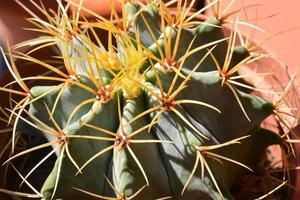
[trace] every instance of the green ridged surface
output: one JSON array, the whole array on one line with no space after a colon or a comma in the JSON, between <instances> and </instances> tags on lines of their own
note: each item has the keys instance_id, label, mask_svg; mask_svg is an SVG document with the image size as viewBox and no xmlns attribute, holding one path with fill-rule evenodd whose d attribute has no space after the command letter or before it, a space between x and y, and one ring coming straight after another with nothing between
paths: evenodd
<instances>
[{"instance_id":1,"label":"green ridged surface","mask_svg":"<svg viewBox=\"0 0 300 200\"><path fill-rule=\"evenodd\" d=\"M149 180L149 185L135 199L155 199L169 196L175 199L189 200L198 199L222 199L207 171L202 179L200 178L200 164L182 196L182 190L193 169L196 157L196 146L204 146L221 144L246 135L252 136L241 141L243 145L237 144L223 147L213 152L238 161L256 169L259 157L253 154L259 155L268 145L280 143L280 139L272 133L260 128L261 122L273 112L273 104L263 99L236 89L237 95L250 119L247 120L230 88L223 83L216 66L211 56L207 56L187 83L187 87L179 93L175 100L187 99L207 103L219 109L221 113L201 105L187 104L179 105L175 107L185 118L189 122L201 132L206 135L209 140L202 138L185 122L173 112L169 111L164 112L160 115L150 131L146 129L132 138L138 140L156 140L167 141L172 143L130 143L129 145L142 166ZM113 99L106 103L101 104L97 101L82 107L76 113L68 125L67 122L74 109L82 102L95 97L95 95L71 83L63 88L54 86L41 86L32 88L32 93L37 97L48 91L52 91L30 105L30 112L46 124L53 127L46 109L45 104L52 110L58 94L60 94L53 116L66 135L81 135L105 137L113 137L84 125L88 124L117 133L129 134L149 124L159 110L154 111L129 124L130 120L141 113L161 103L153 93L160 94L158 76L162 83L164 92L168 91L175 74L156 68L146 72L146 81L142 83L142 92L135 98L127 99L119 92L115 94ZM101 195L114 197L115 193L103 176L107 176L118 192L127 197L131 196L146 184L143 174L127 147L120 150L116 148L105 153L91 162L80 174L75 176L77 170L64 151L61 163L59 158L56 163L52 172L43 186L42 193L46 198L69 199L95 199L76 190L74 187ZM127 4L126 10L130 24L133 38L136 30L140 32L140 41L150 52L159 57L158 45L164 50L163 30L160 29L160 17L155 7L150 6L138 15L139 6L132 4ZM192 41L191 50L208 43L224 39L223 31L218 20L209 18L205 23L192 29L183 28L181 35L176 60L186 54ZM209 164L221 190L226 199L233 199L230 190L233 183L242 173L250 173L241 167L226 161L222 164L212 159L207 158ZM115 142L69 138L69 152L80 167L91 157ZM212 52L219 64L223 66L228 45L226 40L208 46L187 58L182 67L181 72L184 76L188 76L197 64L207 53L209 49L216 45ZM249 56L249 51L237 45L234 49L229 68L231 68ZM90 87L95 88L85 71L79 70L82 76L74 80ZM144 16L158 41L153 40L143 19L140 15ZM172 32L172 49L179 30L167 28ZM174 88L178 88L183 79L179 76ZM120 102L121 120L118 115L118 97ZM57 188L55 194L52 193L57 181ZM105 73L107 78L111 78L111 74ZM88 64L82 60L83 66ZM150 64L148 59L145 65ZM97 66L92 62L93 67Z\"/></svg>"}]
</instances>

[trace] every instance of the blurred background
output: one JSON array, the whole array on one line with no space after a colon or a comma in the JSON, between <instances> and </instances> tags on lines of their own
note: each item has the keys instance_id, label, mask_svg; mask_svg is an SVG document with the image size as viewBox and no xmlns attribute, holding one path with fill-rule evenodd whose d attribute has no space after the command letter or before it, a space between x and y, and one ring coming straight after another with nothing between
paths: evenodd
<instances>
[{"instance_id":1,"label":"blurred background","mask_svg":"<svg viewBox=\"0 0 300 200\"><path fill-rule=\"evenodd\" d=\"M276 36L268 40L263 46L270 51L287 65L294 69L300 66L300 54L299 56L300 48L300 14L299 10L300 6L300 1L298 0L279 1L275 0L237 0L232 7L237 9L243 6L252 5L258 5L254 7L247 9L247 12L249 19L255 19L257 15L258 17L257 25L263 29L271 35L276 34ZM268 37L268 34L256 32L254 40L259 42L263 40ZM232 0L222 0L223 4L228 4Z\"/></svg>"}]
</instances>

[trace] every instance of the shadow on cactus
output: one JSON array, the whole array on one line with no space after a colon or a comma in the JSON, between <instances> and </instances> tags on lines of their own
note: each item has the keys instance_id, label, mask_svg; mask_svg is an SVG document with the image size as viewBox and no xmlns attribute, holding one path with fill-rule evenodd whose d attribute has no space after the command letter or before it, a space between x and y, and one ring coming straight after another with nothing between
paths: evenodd
<instances>
[{"instance_id":1,"label":"shadow on cactus","mask_svg":"<svg viewBox=\"0 0 300 200\"><path fill-rule=\"evenodd\" d=\"M284 156L294 149L292 143L298 142L286 132L279 134L263 128L260 124L270 116L275 116L279 123L286 125L280 116L280 106L293 81L282 91L272 91L267 88L258 88L247 81L249 77L269 76L271 72L240 74L239 70L270 55L250 50L239 30L240 25L260 29L239 19L238 11L230 11L231 4L220 12L220 1L216 0L208 3L203 9L194 12L193 5L194 1L171 1L167 3L160 1L152 1L146 4L139 2L122 2L122 17L113 9L109 20L71 1L64 5L58 0L58 13L49 12L41 5L32 3L44 16L48 20L43 20L22 4L18 2L32 17L28 19L37 27L30 30L44 33L46 35L18 44L6 53L11 60L5 60L15 81L0 88L0 90L11 94L11 108L1 109L7 119L1 120L12 126L2 131L11 133L12 156L3 164L13 167L21 179L21 184L26 184L34 193L26 193L4 189L0 191L13 196L44 199L186 199L233 199L237 198L232 191L239 178L248 175L259 176L265 172L259 162L266 148L271 145L281 145ZM11 164L14 160L49 147L51 148L24 176ZM289 165L286 159L280 172L282 177L272 177L278 182L263 193L249 194L253 198L262 199L287 186L292 187L289 181ZM21 151L16 151L20 135L28 130L37 135L45 137L47 141ZM31 77L22 77L13 59L20 59L35 63L46 71ZM28 181L30 177L38 175L36 171L52 157L57 158L52 170L42 185L34 186ZM33 57L31 53L48 47L57 48L59 55L54 55L60 64L51 64ZM280 98L274 103L255 94L266 93ZM80 11L88 12L97 19L94 23L80 16ZM199 20L200 14L209 9L214 15L204 20ZM25 55L17 51L24 46L33 46L32 50ZM100 29L107 31L108 37L106 42L96 31ZM231 25L231 32L227 37L224 31L224 23ZM70 17L68 9L72 4L77 10Z\"/></svg>"}]
</instances>

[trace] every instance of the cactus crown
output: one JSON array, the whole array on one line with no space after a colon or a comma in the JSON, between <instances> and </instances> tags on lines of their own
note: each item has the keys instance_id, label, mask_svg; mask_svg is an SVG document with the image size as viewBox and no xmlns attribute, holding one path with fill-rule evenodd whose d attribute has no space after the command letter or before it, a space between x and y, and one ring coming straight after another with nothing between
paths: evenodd
<instances>
[{"instance_id":1,"label":"cactus crown","mask_svg":"<svg viewBox=\"0 0 300 200\"><path fill-rule=\"evenodd\" d=\"M78 4L69 1L65 6L58 0L59 8L58 13L47 12L43 5L33 4L44 16L47 20L43 20L19 2L32 16L29 20L37 27L34 31L39 31L47 35L18 44L15 49L30 45L35 47L27 54L7 52L12 59L6 63L15 81L0 90L22 98L17 102L13 100L7 122L12 125L12 141L13 153L18 133L25 132L29 125L36 135L43 134L49 141L14 154L6 163L32 152L51 146L54 148L24 177L20 174L24 182L33 189L37 198L48 199L140 199L233 199L232 188L239 176L247 174L258 174L260 169L258 161L265 148L273 144L288 144L290 139L288 134L279 135L261 127L263 120L272 115L279 117L279 103L273 103L252 93L267 92L275 96L279 93L257 88L243 79L268 74L239 74L241 69L269 55L256 52L239 32L240 24L255 27L239 20L238 11L230 11L230 4L220 13L220 1L212 1L199 11L193 11L193 2L181 0L165 3L161 0L144 3L136 1L122 2L122 17L112 8L110 20L82 7L82 1ZM44 183L40 192L33 188L27 180L42 163L56 153L57 159L52 171ZM22 78L12 58L17 58L32 62L45 69L45 73ZM61 64L49 64L30 55L48 46L55 46L59 51L58 59ZM91 22L80 16L80 10L94 15L96 22ZM211 10L214 16L199 20L200 14L207 10ZM224 26L227 22L233 26L228 37L224 35ZM72 5L78 9L69 17L68 9ZM104 29L107 34L107 42L99 32ZM45 82L47 86L40 86L30 81ZM20 87L13 88L7 87L16 84ZM278 100L283 99L284 93Z\"/></svg>"}]
</instances>

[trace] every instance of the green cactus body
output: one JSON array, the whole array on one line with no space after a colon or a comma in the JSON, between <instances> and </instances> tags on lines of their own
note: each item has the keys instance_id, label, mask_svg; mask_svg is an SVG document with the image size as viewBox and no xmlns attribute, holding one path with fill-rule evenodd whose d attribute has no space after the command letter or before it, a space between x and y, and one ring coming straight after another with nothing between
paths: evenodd
<instances>
[{"instance_id":1,"label":"green cactus body","mask_svg":"<svg viewBox=\"0 0 300 200\"><path fill-rule=\"evenodd\" d=\"M115 38L118 47L113 47L110 41L108 49L87 41L88 37L79 32L70 43L62 42L58 44L63 56L67 57L74 70L69 79L57 86L35 86L30 91L33 100L30 104L29 115L34 123L42 129L45 136L52 142L58 157L52 172L44 183L41 193L45 199L92 199L96 197L106 199L131 199L130 197L146 200L164 198L188 200L199 199L234 199L230 190L236 179L243 174L250 173L249 168L256 170L259 157L253 155L259 155L268 145L281 143L279 136L260 127L263 120L272 114L274 107L272 103L230 84L229 78L238 74L235 68L254 58L244 47L235 45L232 37L236 37L235 32L229 39L224 37L221 20L209 18L202 24L192 27L185 27L183 17L169 25L164 3L142 5L134 3L127 3L123 12L124 21L122 30L117 26L102 19L98 25L110 30L110 36ZM50 134L50 129L55 129L60 135Z\"/></svg>"}]
</instances>

